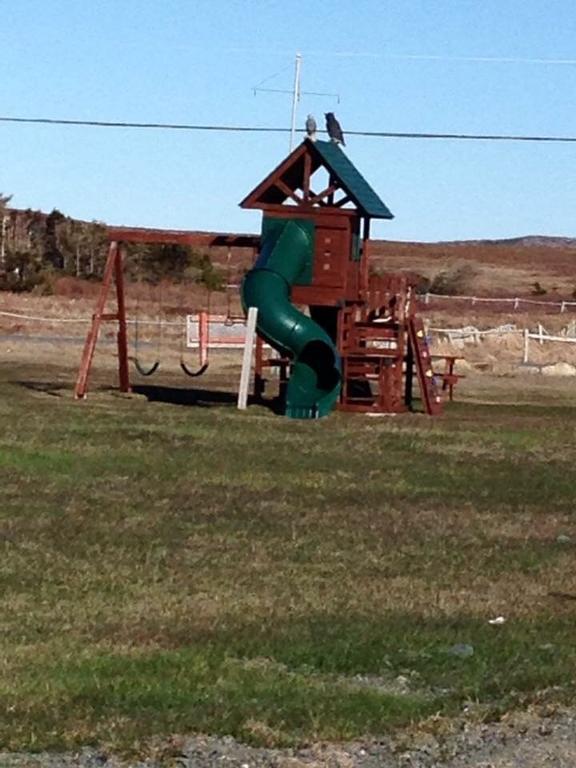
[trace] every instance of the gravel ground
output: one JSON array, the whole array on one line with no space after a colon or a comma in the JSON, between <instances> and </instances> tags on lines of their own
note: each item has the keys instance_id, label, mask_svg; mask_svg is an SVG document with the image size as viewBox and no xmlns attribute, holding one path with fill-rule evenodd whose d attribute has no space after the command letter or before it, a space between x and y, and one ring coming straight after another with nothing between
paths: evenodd
<instances>
[{"instance_id":1,"label":"gravel ground","mask_svg":"<svg viewBox=\"0 0 576 768\"><path fill-rule=\"evenodd\" d=\"M544 718L538 715L522 714L511 716L498 723L483 725L462 723L455 733L440 740L421 731L402 743L390 739L342 744L318 744L306 748L284 750L248 747L231 738L195 737L180 737L151 747L149 757L143 760L123 761L102 751L90 749L64 754L12 754L0 752L0 768L169 768L302 768L513 768L574 768L576 764L576 713L567 711Z\"/></svg>"}]
</instances>

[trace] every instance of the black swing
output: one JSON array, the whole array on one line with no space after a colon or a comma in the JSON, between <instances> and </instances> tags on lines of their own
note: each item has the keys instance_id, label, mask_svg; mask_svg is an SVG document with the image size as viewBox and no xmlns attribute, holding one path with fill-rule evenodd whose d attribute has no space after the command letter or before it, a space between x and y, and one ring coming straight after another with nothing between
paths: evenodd
<instances>
[{"instance_id":1,"label":"black swing","mask_svg":"<svg viewBox=\"0 0 576 768\"><path fill-rule=\"evenodd\" d=\"M140 296L138 290L136 298L136 317L134 323L134 354L132 359L139 374L144 377L148 377L156 373L160 366L160 359L162 347L162 343L163 327L161 313L161 307L158 315L157 326L158 324L157 347L157 360L149 367L145 367L141 362L139 358L140 338L139 326L140 322ZM138 279L138 288L142 284L141 279ZM160 297L160 304L162 304L162 297Z\"/></svg>"}]
</instances>

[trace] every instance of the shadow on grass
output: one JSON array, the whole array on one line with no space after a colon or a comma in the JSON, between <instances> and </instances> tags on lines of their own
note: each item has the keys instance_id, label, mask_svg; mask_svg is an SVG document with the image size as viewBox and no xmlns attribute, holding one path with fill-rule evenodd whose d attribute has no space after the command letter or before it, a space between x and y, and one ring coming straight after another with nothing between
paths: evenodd
<instances>
[{"instance_id":1,"label":"shadow on grass","mask_svg":"<svg viewBox=\"0 0 576 768\"><path fill-rule=\"evenodd\" d=\"M161 402L176 405L206 407L219 407L223 406L236 407L237 403L237 393L210 389L186 388L152 385L137 385L132 387L133 393L145 396L149 402ZM258 405L268 408L276 413L281 413L281 404L275 400L263 400L249 396L248 405Z\"/></svg>"},{"instance_id":2,"label":"shadow on grass","mask_svg":"<svg viewBox=\"0 0 576 768\"><path fill-rule=\"evenodd\" d=\"M163 403L182 406L193 406L206 408L213 407L235 407L237 403L237 393L205 388L187 388L157 385L135 384L131 389L134 394L143 395L149 402ZM50 381L16 380L11 383L30 391L59 398L64 396L68 397L73 388L72 384L68 381ZM279 398L271 399L266 399L250 396L248 400L248 405L258 405L266 408L278 415L284 414L284 404ZM93 390L94 393L118 393L118 388L114 386L101 386Z\"/></svg>"},{"instance_id":3,"label":"shadow on grass","mask_svg":"<svg viewBox=\"0 0 576 768\"><path fill-rule=\"evenodd\" d=\"M132 391L136 394L143 395L150 402L161 402L175 405L209 407L214 406L235 406L238 398L234 393L208 389L186 388L156 385L142 385L138 384L132 386Z\"/></svg>"}]
</instances>

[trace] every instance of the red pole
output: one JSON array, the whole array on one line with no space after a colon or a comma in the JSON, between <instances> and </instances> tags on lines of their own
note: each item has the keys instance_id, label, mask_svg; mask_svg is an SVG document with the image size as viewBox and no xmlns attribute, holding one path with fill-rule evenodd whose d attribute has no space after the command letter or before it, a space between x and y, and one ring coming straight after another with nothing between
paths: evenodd
<instances>
[{"instance_id":1,"label":"red pole","mask_svg":"<svg viewBox=\"0 0 576 768\"><path fill-rule=\"evenodd\" d=\"M370 218L364 218L364 226L362 235L363 239L362 250L362 258L360 274L360 291L363 292L367 291L369 283L369 269L370 247L369 243L370 241Z\"/></svg>"},{"instance_id":2,"label":"red pole","mask_svg":"<svg viewBox=\"0 0 576 768\"><path fill-rule=\"evenodd\" d=\"M200 367L205 366L208 362L209 334L209 316L207 311L200 311L198 314L199 347Z\"/></svg>"},{"instance_id":3,"label":"red pole","mask_svg":"<svg viewBox=\"0 0 576 768\"><path fill-rule=\"evenodd\" d=\"M119 386L121 391L126 393L131 391L129 377L126 312L123 273L123 259L124 255L122 245L118 246L115 261L115 276L118 316L118 331L117 336L118 356Z\"/></svg>"},{"instance_id":4,"label":"red pole","mask_svg":"<svg viewBox=\"0 0 576 768\"><path fill-rule=\"evenodd\" d=\"M114 271L118 250L118 242L111 242L109 248L108 255L104 273L103 280L95 311L92 317L92 323L87 335L83 351L74 393L76 399L83 399L86 395L88 384L88 380L103 314Z\"/></svg>"}]
</instances>

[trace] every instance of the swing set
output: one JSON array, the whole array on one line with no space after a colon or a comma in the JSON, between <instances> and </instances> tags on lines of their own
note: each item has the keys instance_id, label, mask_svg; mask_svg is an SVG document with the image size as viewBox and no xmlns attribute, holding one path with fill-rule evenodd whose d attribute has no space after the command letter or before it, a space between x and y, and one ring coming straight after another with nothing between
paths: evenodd
<instances>
[{"instance_id":1,"label":"swing set","mask_svg":"<svg viewBox=\"0 0 576 768\"><path fill-rule=\"evenodd\" d=\"M139 291L137 292L135 317L133 321L134 329L132 362L140 375L144 377L149 377L156 373L160 367L163 347L164 329L165 324L162 318L162 289L160 285L160 297L159 301L160 307L157 319L154 323L145 323L149 325L153 324L157 326L157 349L156 360L148 367L142 363L140 349L142 345L140 327L142 323L140 315L140 308ZM193 369L186 364L185 357L185 349L184 336L180 333L180 354L179 365L182 371L188 376L194 378L204 374L208 367L208 324L203 322L204 316L208 317L206 312L199 312L199 322L201 326L199 336L200 364L197 369Z\"/></svg>"},{"instance_id":2,"label":"swing set","mask_svg":"<svg viewBox=\"0 0 576 768\"><path fill-rule=\"evenodd\" d=\"M130 357L128 351L127 319L124 278L125 246L129 243L149 244L154 243L201 247L228 247L228 264L232 248L250 248L255 254L259 244L259 236L221 233L160 230L118 227L108 229L109 248L101 287L84 346L74 392L78 400L86 397L93 360L101 328L103 322L115 322L116 329L119 388L121 392L130 392L129 360L133 362L139 374L148 378L160 369L164 324L161 311L157 314L157 359L147 366L142 363L139 306L134 321L134 355ZM198 316L199 330L199 365L196 369L187 364L184 354L185 346L183 334L180 337L180 369L188 376L196 379L208 370L208 312L200 312ZM107 311L108 301L115 298L115 311ZM227 292L228 311L230 315L230 298Z\"/></svg>"}]
</instances>

